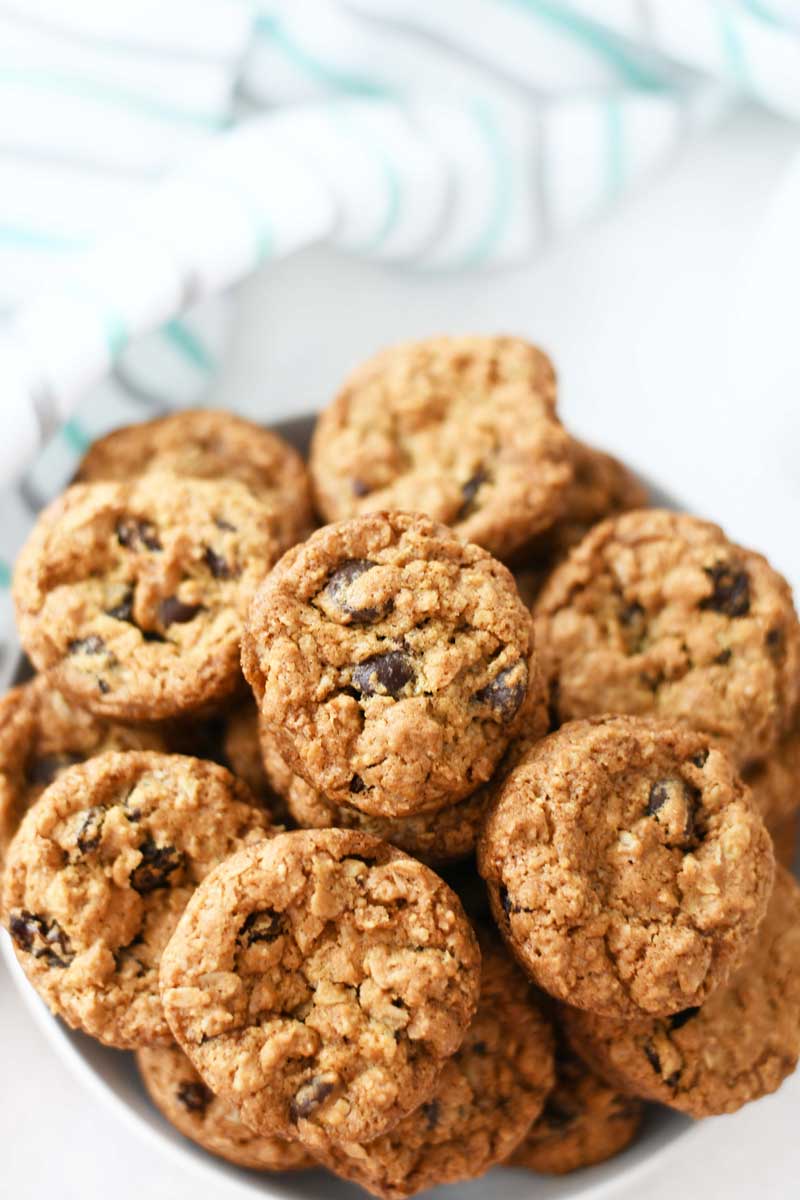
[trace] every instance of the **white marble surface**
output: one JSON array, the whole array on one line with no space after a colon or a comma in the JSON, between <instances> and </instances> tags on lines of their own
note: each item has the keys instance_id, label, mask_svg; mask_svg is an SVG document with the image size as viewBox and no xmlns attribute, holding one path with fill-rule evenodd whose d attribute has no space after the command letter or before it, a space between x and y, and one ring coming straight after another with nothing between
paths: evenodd
<instances>
[{"instance_id":1,"label":"white marble surface","mask_svg":"<svg viewBox=\"0 0 800 1200\"><path fill-rule=\"evenodd\" d=\"M611 217L524 268L502 274L425 279L310 252L253 282L247 291L231 367L220 385L218 399L267 417L322 405L346 368L375 347L399 337L456 329L522 331L550 348L561 369L564 417L576 431L619 451L695 509L718 518L738 537L764 548L800 585L800 472L800 387L740 387L744 372L729 369L748 345L732 315L746 277L745 264L770 199L799 144L790 128L744 112L711 140L689 151L674 172ZM3 1148L0 1179L1 1200L106 1200L225 1200L225 1185L198 1189L197 1182L142 1144L80 1089L51 1053L0 969L0 1107ZM647 1180L613 1188L614 1200L647 1194L648 1200L724 1196L728 1200L795 1197L800 1176L800 1076L776 1094L732 1117L706 1122L681 1140ZM797 302L796 274L780 295L755 298L758 310Z\"/></svg>"}]
</instances>

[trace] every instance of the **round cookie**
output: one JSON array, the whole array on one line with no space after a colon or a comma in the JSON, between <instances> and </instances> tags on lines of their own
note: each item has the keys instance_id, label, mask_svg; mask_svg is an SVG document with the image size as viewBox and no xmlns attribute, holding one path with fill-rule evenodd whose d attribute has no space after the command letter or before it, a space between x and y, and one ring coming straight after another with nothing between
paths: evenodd
<instances>
[{"instance_id":1,"label":"round cookie","mask_svg":"<svg viewBox=\"0 0 800 1200\"><path fill-rule=\"evenodd\" d=\"M800 729L795 727L783 737L777 746L765 759L745 764L741 769L742 778L750 788L754 804L770 828L777 827L789 821L800 810Z\"/></svg>"},{"instance_id":2,"label":"round cookie","mask_svg":"<svg viewBox=\"0 0 800 1200\"><path fill-rule=\"evenodd\" d=\"M569 456L573 470L573 479L566 491L560 516L548 530L522 547L514 556L515 567L531 571L538 569L542 577L576 545L581 541L593 526L606 518L629 511L646 507L650 501L647 488L619 459L572 437L569 443Z\"/></svg>"},{"instance_id":3,"label":"round cookie","mask_svg":"<svg viewBox=\"0 0 800 1200\"><path fill-rule=\"evenodd\" d=\"M288 551L261 585L251 606L242 646L242 665L271 735L290 768L337 805L351 805L376 816L401 817L447 807L470 795L491 776L512 737L527 718L529 707L541 704L541 681L532 657L532 623L507 569L476 545L465 544L450 530L414 513L375 513L317 531L307 542Z\"/></svg>"},{"instance_id":4,"label":"round cookie","mask_svg":"<svg viewBox=\"0 0 800 1200\"><path fill-rule=\"evenodd\" d=\"M489 788L485 784L470 796L452 806L435 812L395 818L371 816L348 804L336 805L289 768L280 753L268 728L260 721L262 759L271 791L282 799L293 822L301 828L328 828L333 827L355 829L379 837L416 858L433 865L465 858L473 853L490 798Z\"/></svg>"},{"instance_id":5,"label":"round cookie","mask_svg":"<svg viewBox=\"0 0 800 1200\"><path fill-rule=\"evenodd\" d=\"M458 1049L477 1005L481 961L475 937L456 896L428 868L373 837L352 831L330 829L284 833L230 858L211 873L191 899L161 960L161 988L165 1011L176 1039L214 1092L237 1106L246 1124L261 1133L299 1139L315 1152L335 1140L365 1141L382 1134L414 1108L430 1099L445 1060Z\"/></svg>"},{"instance_id":6,"label":"round cookie","mask_svg":"<svg viewBox=\"0 0 800 1200\"><path fill-rule=\"evenodd\" d=\"M45 674L13 689L0 699L0 867L3 862L9 844L26 812L49 784L67 767L107 751L143 749L164 750L164 742L160 733L154 730L101 720L67 700L54 686L49 676Z\"/></svg>"},{"instance_id":7,"label":"round cookie","mask_svg":"<svg viewBox=\"0 0 800 1200\"><path fill-rule=\"evenodd\" d=\"M243 1124L235 1107L213 1095L179 1047L174 1045L149 1047L136 1051L136 1063L151 1099L167 1120L185 1136L211 1153L239 1166L266 1171L281 1172L313 1167L317 1165L301 1144L278 1138L256 1134Z\"/></svg>"},{"instance_id":8,"label":"round cookie","mask_svg":"<svg viewBox=\"0 0 800 1200\"><path fill-rule=\"evenodd\" d=\"M149 475L130 482L75 485L43 512L20 555L13 580L20 638L38 669L51 669L54 685L98 715L134 720L157 720L196 710L229 695L240 681L239 646L244 615L252 593L277 556L272 513L240 483L184 480L168 475Z\"/></svg>"},{"instance_id":9,"label":"round cookie","mask_svg":"<svg viewBox=\"0 0 800 1200\"><path fill-rule=\"evenodd\" d=\"M730 543L717 526L687 515L658 510L645 510L621 515L597 526L550 577L534 609L538 636L559 722L609 712L652 715L692 725L732 742L740 761L767 756L791 725L800 693L800 630L788 585L760 555Z\"/></svg>"},{"instance_id":10,"label":"round cookie","mask_svg":"<svg viewBox=\"0 0 800 1200\"><path fill-rule=\"evenodd\" d=\"M699 1008L691 1007L668 1018L623 1021L565 1008L561 1016L568 1036L580 1055L610 1082L628 1092L666 1104L696 1118L732 1112L749 1102L776 1090L796 1066L800 1052L800 888L790 873L779 867L767 913L744 964L724 987L720 988Z\"/></svg>"},{"instance_id":11,"label":"round cookie","mask_svg":"<svg viewBox=\"0 0 800 1200\"><path fill-rule=\"evenodd\" d=\"M126 481L136 476L155 472L172 474L180 477L211 480L228 479L240 482L275 512L275 536L281 552L305 537L313 526L310 481L301 456L283 438L259 425L228 412L196 409L180 411L164 417L115 430L92 445L80 464L76 478L79 482Z\"/></svg>"},{"instance_id":12,"label":"round cookie","mask_svg":"<svg viewBox=\"0 0 800 1200\"><path fill-rule=\"evenodd\" d=\"M365 1145L338 1143L322 1154L321 1161L337 1174L385 1200L402 1200L428 1188L480 1177L495 1164L504 1160L536 1119L554 1082L553 1037L550 1025L535 1005L530 985L501 948L482 940L481 992L477 1011L460 1049L445 1063L434 1096L384 1135Z\"/></svg>"},{"instance_id":13,"label":"round cookie","mask_svg":"<svg viewBox=\"0 0 800 1200\"><path fill-rule=\"evenodd\" d=\"M507 1161L508 1166L519 1167L542 1173L561 1175L608 1160L626 1148L636 1136L645 1113L642 1102L609 1086L565 1047L559 1047L556 1054L556 1084L547 1099L543 1110L524 1140Z\"/></svg>"},{"instance_id":14,"label":"round cookie","mask_svg":"<svg viewBox=\"0 0 800 1200\"><path fill-rule=\"evenodd\" d=\"M570 1004L611 1015L669 1014L702 1002L741 961L765 911L774 875L773 843L726 754L696 731L628 717L610 717L568 724L533 747L502 781L479 843L479 869L488 886L493 913L511 948L539 987Z\"/></svg>"},{"instance_id":15,"label":"round cookie","mask_svg":"<svg viewBox=\"0 0 800 1200\"><path fill-rule=\"evenodd\" d=\"M225 856L268 833L269 815L254 806L248 789L223 768L200 760L144 751L105 754L63 771L26 815L10 848L4 877L3 912L19 960L29 979L53 1012L106 1044L126 1049L172 1041L157 991L160 955L197 883Z\"/></svg>"},{"instance_id":16,"label":"round cookie","mask_svg":"<svg viewBox=\"0 0 800 1200\"><path fill-rule=\"evenodd\" d=\"M332 405L319 416L312 443L310 466L318 507L328 521L347 519L370 510L419 510L454 528L459 535L503 557L555 521L572 474L567 437L555 414L556 381L551 362L539 349L516 337L440 337L401 345L381 352L352 373Z\"/></svg>"}]
</instances>

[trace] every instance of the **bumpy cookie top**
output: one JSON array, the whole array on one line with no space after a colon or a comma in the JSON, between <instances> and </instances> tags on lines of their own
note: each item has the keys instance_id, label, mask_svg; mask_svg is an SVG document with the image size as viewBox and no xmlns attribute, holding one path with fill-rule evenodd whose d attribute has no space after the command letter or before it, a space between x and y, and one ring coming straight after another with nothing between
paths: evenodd
<instances>
[{"instance_id":1,"label":"bumpy cookie top","mask_svg":"<svg viewBox=\"0 0 800 1200\"><path fill-rule=\"evenodd\" d=\"M136 1054L137 1065L152 1100L164 1115L182 1134L212 1153L243 1167L269 1171L285 1171L313 1167L316 1163L300 1143L257 1134L243 1124L235 1107L214 1095L178 1046L145 1047Z\"/></svg>"},{"instance_id":2,"label":"bumpy cookie top","mask_svg":"<svg viewBox=\"0 0 800 1200\"><path fill-rule=\"evenodd\" d=\"M501 930L536 982L553 995L579 1007L621 1016L672 1013L703 1001L741 960L766 908L775 869L771 839L726 755L700 733L634 718L617 717L570 723L532 748L502 783L479 844L479 862Z\"/></svg>"},{"instance_id":3,"label":"bumpy cookie top","mask_svg":"<svg viewBox=\"0 0 800 1200\"><path fill-rule=\"evenodd\" d=\"M607 712L651 714L688 723L732 741L741 760L767 755L791 723L800 692L800 630L788 585L761 556L730 543L718 527L690 516L657 510L626 513L595 528L550 578L535 607L538 641L554 691L554 704L561 721Z\"/></svg>"},{"instance_id":4,"label":"bumpy cookie top","mask_svg":"<svg viewBox=\"0 0 800 1200\"><path fill-rule=\"evenodd\" d=\"M474 791L489 777L531 705L541 704L542 683L532 657L532 624L508 570L477 546L463 543L452 531L416 514L376 513L318 530L306 543L288 552L259 588L251 607L243 640L242 664L266 722L289 766L336 804L349 804L376 815L399 816L446 807Z\"/></svg>"},{"instance_id":5,"label":"bumpy cookie top","mask_svg":"<svg viewBox=\"0 0 800 1200\"><path fill-rule=\"evenodd\" d=\"M260 735L264 767L271 791L283 800L293 822L301 828L326 828L333 827L355 829L379 837L423 862L439 864L460 859L473 853L491 795L489 785L484 785L462 801L433 813L426 812L406 817L383 817L367 814L349 804L334 804L301 777L293 773L282 756L269 729L260 721Z\"/></svg>"},{"instance_id":6,"label":"bumpy cookie top","mask_svg":"<svg viewBox=\"0 0 800 1200\"><path fill-rule=\"evenodd\" d=\"M101 720L69 700L57 690L46 673L0 697L0 864L24 814L46 787L67 767L106 751L142 749L163 750L165 746L161 734L152 729Z\"/></svg>"},{"instance_id":7,"label":"bumpy cookie top","mask_svg":"<svg viewBox=\"0 0 800 1200\"><path fill-rule=\"evenodd\" d=\"M502 949L482 939L481 993L477 1012L459 1050L445 1064L433 1097L387 1133L365 1145L338 1143L322 1155L324 1165L385 1200L400 1200L437 1185L476 1178L507 1157L540 1112L554 1080L553 1037L550 1025L537 1008L530 985Z\"/></svg>"},{"instance_id":8,"label":"bumpy cookie top","mask_svg":"<svg viewBox=\"0 0 800 1200\"><path fill-rule=\"evenodd\" d=\"M17 955L31 982L52 1010L106 1044L127 1048L171 1040L158 995L158 966L162 950L195 886L219 860L253 839L265 837L269 815L253 806L249 790L222 767L195 759L134 751L105 754L63 771L26 816L10 848L4 880L3 909Z\"/></svg>"},{"instance_id":9,"label":"bumpy cookie top","mask_svg":"<svg viewBox=\"0 0 800 1200\"><path fill-rule=\"evenodd\" d=\"M330 829L285 833L229 859L213 872L189 903L162 959L161 984L164 1007L176 1038L214 1092L237 1105L246 1124L262 1133L298 1138L315 1150L334 1140L366 1141L381 1134L432 1095L445 1059L458 1049L477 1003L481 962L475 937L455 894L429 869L377 839L352 831Z\"/></svg>"},{"instance_id":10,"label":"bumpy cookie top","mask_svg":"<svg viewBox=\"0 0 800 1200\"><path fill-rule=\"evenodd\" d=\"M301 457L283 438L259 425L228 412L209 410L185 410L158 419L121 428L94 443L81 463L76 477L79 482L124 481L141 474L156 472L209 480L229 479L239 481L274 510L276 538L281 551L307 535L313 524L309 477Z\"/></svg>"},{"instance_id":11,"label":"bumpy cookie top","mask_svg":"<svg viewBox=\"0 0 800 1200\"><path fill-rule=\"evenodd\" d=\"M238 482L185 481L169 475L150 475L131 482L75 485L42 513L18 560L13 583L21 641L39 670L51 668L55 685L97 714L132 719L162 719L220 699L233 690L239 677L239 645L243 617L254 589L277 557L272 512Z\"/></svg>"},{"instance_id":12,"label":"bumpy cookie top","mask_svg":"<svg viewBox=\"0 0 800 1200\"><path fill-rule=\"evenodd\" d=\"M716 991L701 1007L691 1007L669 1018L622 1021L566 1008L562 1013L568 1036L581 1054L605 1076L628 1091L666 1104L698 1118L735 1111L744 1104L776 1090L796 1066L800 1052L800 888L789 872L779 867L767 913L745 961L727 985Z\"/></svg>"},{"instance_id":13,"label":"bumpy cookie top","mask_svg":"<svg viewBox=\"0 0 800 1200\"><path fill-rule=\"evenodd\" d=\"M539 349L516 337L441 337L397 346L375 356L352 373L334 403L319 417L312 445L311 470L319 508L329 521L381 509L421 510L502 557L554 521L571 476L567 437L555 415L555 375L549 359Z\"/></svg>"},{"instance_id":14,"label":"bumpy cookie top","mask_svg":"<svg viewBox=\"0 0 800 1200\"><path fill-rule=\"evenodd\" d=\"M559 1047L556 1054L556 1082L545 1103L542 1113L534 1122L525 1139L506 1164L548 1174L564 1174L607 1160L625 1148L634 1138L641 1124L644 1111L642 1102L613 1088L596 1075L565 1047Z\"/></svg>"}]
</instances>

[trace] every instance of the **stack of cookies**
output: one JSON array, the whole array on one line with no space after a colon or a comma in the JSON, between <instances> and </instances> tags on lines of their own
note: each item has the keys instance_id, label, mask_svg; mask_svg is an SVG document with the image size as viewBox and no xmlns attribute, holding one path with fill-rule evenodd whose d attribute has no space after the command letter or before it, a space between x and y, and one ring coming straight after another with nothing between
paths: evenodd
<instances>
[{"instance_id":1,"label":"stack of cookies","mask_svg":"<svg viewBox=\"0 0 800 1200\"><path fill-rule=\"evenodd\" d=\"M788 870L800 797L800 629L788 586L760 555L730 543L717 525L647 506L646 490L621 463L571 438L557 419L555 372L544 353L517 338L435 338L382 353L355 372L316 424L309 465L278 436L226 413L189 412L114 432L90 449L71 488L42 514L18 560L14 587L20 635L37 674L0 701L0 851L3 917L23 970L54 1013L104 1044L133 1051L151 1099L184 1136L235 1164L268 1172L321 1166L379 1196L399 1200L439 1184L475 1178L496 1164L563 1174L612 1157L634 1140L648 1100L698 1116L728 1112L778 1087L800 1056L800 890Z\"/></svg>"}]
</instances>

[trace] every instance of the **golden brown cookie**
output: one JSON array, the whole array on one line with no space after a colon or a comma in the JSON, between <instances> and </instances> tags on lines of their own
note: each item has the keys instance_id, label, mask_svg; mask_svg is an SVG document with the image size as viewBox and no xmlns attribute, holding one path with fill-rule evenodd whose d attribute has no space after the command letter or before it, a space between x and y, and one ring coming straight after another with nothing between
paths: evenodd
<instances>
[{"instance_id":1,"label":"golden brown cookie","mask_svg":"<svg viewBox=\"0 0 800 1200\"><path fill-rule=\"evenodd\" d=\"M126 481L138 475L156 472L173 474L180 477L211 480L230 479L242 483L274 512L276 538L280 552L307 536L313 526L310 483L303 459L285 440L270 430L229 412L196 409L177 412L164 417L115 430L92 445L80 465L76 478L79 482Z\"/></svg>"},{"instance_id":2,"label":"golden brown cookie","mask_svg":"<svg viewBox=\"0 0 800 1200\"><path fill-rule=\"evenodd\" d=\"M647 488L620 460L572 437L569 443L569 455L573 470L573 479L565 493L560 515L549 529L520 548L513 557L515 574L522 575L527 590L538 592L535 581L541 586L550 570L561 561L571 548L579 543L594 525L607 518L625 512L646 507L650 501Z\"/></svg>"},{"instance_id":3,"label":"golden brown cookie","mask_svg":"<svg viewBox=\"0 0 800 1200\"><path fill-rule=\"evenodd\" d=\"M502 782L479 843L479 869L487 883L494 915L509 945L538 985L554 996L584 1009L627 1017L675 1013L705 1000L741 961L766 908L774 873L773 843L727 755L701 733L629 716L570 723L534 746Z\"/></svg>"},{"instance_id":4,"label":"golden brown cookie","mask_svg":"<svg viewBox=\"0 0 800 1200\"><path fill-rule=\"evenodd\" d=\"M396 1125L390 1132L364 1145L339 1142L323 1153L321 1161L340 1176L354 1182L384 1200L401 1200L438 1185L477 1178L507 1157L536 1119L554 1082L553 1037L550 1025L537 1006L530 985L502 948L482 940L481 992L477 1011L460 1049L446 1062L432 1098Z\"/></svg>"},{"instance_id":5,"label":"golden brown cookie","mask_svg":"<svg viewBox=\"0 0 800 1200\"><path fill-rule=\"evenodd\" d=\"M684 722L731 741L741 762L769 754L792 724L800 691L800 630L788 585L760 555L730 543L718 527L690 516L659 510L642 510L617 517L598 525L552 574L535 607L537 638L553 688L553 706L560 722L607 712L653 715Z\"/></svg>"},{"instance_id":6,"label":"golden brown cookie","mask_svg":"<svg viewBox=\"0 0 800 1200\"><path fill-rule=\"evenodd\" d=\"M240 1166L266 1171L281 1172L313 1167L317 1164L300 1143L256 1134L243 1124L235 1107L215 1096L177 1045L149 1047L136 1051L136 1062L151 1099L167 1120L185 1136L211 1153Z\"/></svg>"},{"instance_id":7,"label":"golden brown cookie","mask_svg":"<svg viewBox=\"0 0 800 1200\"><path fill-rule=\"evenodd\" d=\"M800 831L800 816L795 814L779 824L774 826L768 827L773 840L776 861L789 870L793 867L797 852L798 838Z\"/></svg>"},{"instance_id":8,"label":"golden brown cookie","mask_svg":"<svg viewBox=\"0 0 800 1200\"><path fill-rule=\"evenodd\" d=\"M431 870L377 839L352 831L330 829L284 833L230 858L210 875L189 903L161 960L161 988L165 1011L176 1039L214 1092L237 1106L246 1124L262 1134L297 1138L317 1152L333 1141L364 1141L381 1135L432 1095L445 1062L460 1046L477 1004L481 961L475 937L456 896Z\"/></svg>"},{"instance_id":9,"label":"golden brown cookie","mask_svg":"<svg viewBox=\"0 0 800 1200\"><path fill-rule=\"evenodd\" d=\"M16 954L28 978L54 1013L106 1044L127 1048L172 1041L157 992L160 955L192 891L209 870L227 855L268 832L269 814L255 807L247 788L222 767L195 759L142 751L105 754L63 771L26 815L9 851L4 880L3 909Z\"/></svg>"},{"instance_id":10,"label":"golden brown cookie","mask_svg":"<svg viewBox=\"0 0 800 1200\"><path fill-rule=\"evenodd\" d=\"M165 749L163 737L156 730L101 720L69 700L55 688L49 676L45 673L0 697L0 867L4 859L9 844L26 812L47 786L67 767L107 751L142 749L161 750Z\"/></svg>"},{"instance_id":11,"label":"golden brown cookie","mask_svg":"<svg viewBox=\"0 0 800 1200\"><path fill-rule=\"evenodd\" d=\"M595 1074L565 1046L559 1046L556 1053L556 1084L548 1096L543 1110L522 1143L509 1158L506 1165L525 1168L541 1173L561 1175L608 1160L626 1148L636 1136L645 1113L642 1102L611 1087Z\"/></svg>"},{"instance_id":12,"label":"golden brown cookie","mask_svg":"<svg viewBox=\"0 0 800 1200\"><path fill-rule=\"evenodd\" d=\"M276 550L272 513L240 483L185 480L167 475L149 475L130 482L75 485L43 512L20 555L14 575L14 594L21 641L39 670L51 669L55 686L98 715L131 720L157 720L200 709L229 695L240 681L239 648L243 618L255 587L274 561Z\"/></svg>"},{"instance_id":13,"label":"golden brown cookie","mask_svg":"<svg viewBox=\"0 0 800 1200\"><path fill-rule=\"evenodd\" d=\"M692 1007L667 1018L623 1021L565 1008L561 1014L568 1036L580 1055L615 1086L680 1110L696 1118L736 1111L744 1104L776 1090L796 1066L800 1052L800 887L790 874L780 867L765 919L751 947L747 960L726 986L721 987L700 1008Z\"/></svg>"},{"instance_id":14,"label":"golden brown cookie","mask_svg":"<svg viewBox=\"0 0 800 1200\"><path fill-rule=\"evenodd\" d=\"M800 729L794 727L781 740L773 751L764 759L745 764L741 770L742 778L750 787L754 803L769 827L776 827L789 821L800 809Z\"/></svg>"},{"instance_id":15,"label":"golden brown cookie","mask_svg":"<svg viewBox=\"0 0 800 1200\"><path fill-rule=\"evenodd\" d=\"M242 665L273 739L290 768L337 805L350 805L375 816L400 817L447 807L467 797L491 776L509 742L527 718L528 707L541 704L541 681L532 657L532 623L507 569L476 545L464 544L453 532L421 515L377 512L317 531L307 542L289 551L262 583L251 606L242 646Z\"/></svg>"},{"instance_id":16,"label":"golden brown cookie","mask_svg":"<svg viewBox=\"0 0 800 1200\"><path fill-rule=\"evenodd\" d=\"M371 816L348 804L336 805L289 768L282 756L270 731L263 722L259 722L263 764L270 791L282 799L292 821L300 828L326 828L333 827L355 829L379 837L416 858L433 866L467 857L473 853L490 798L489 788L485 784L470 796L450 807L406 817L389 817Z\"/></svg>"},{"instance_id":17,"label":"golden brown cookie","mask_svg":"<svg viewBox=\"0 0 800 1200\"><path fill-rule=\"evenodd\" d=\"M312 445L310 466L318 507L328 521L347 519L365 512L390 509L422 511L455 529L458 534L502 557L555 521L572 474L567 437L555 414L556 379L549 359L539 349L516 337L439 337L389 348L362 365L351 375L332 405L319 416Z\"/></svg>"}]
</instances>

